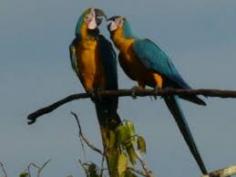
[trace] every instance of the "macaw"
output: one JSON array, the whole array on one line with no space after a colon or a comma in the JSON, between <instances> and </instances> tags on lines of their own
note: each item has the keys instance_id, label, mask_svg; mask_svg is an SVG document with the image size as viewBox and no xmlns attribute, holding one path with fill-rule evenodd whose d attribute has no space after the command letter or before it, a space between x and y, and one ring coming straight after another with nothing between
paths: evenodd
<instances>
[{"instance_id":1,"label":"macaw","mask_svg":"<svg viewBox=\"0 0 236 177\"><path fill-rule=\"evenodd\" d=\"M120 118L117 112L118 106L118 97L104 98L94 97L98 90L116 90L118 87L117 70L116 55L111 43L102 35L100 33L98 27L101 23L104 16L106 18L105 14L102 10L94 8L90 8L85 10L79 18L75 30L75 38L70 45L69 49L70 53L71 64L73 69L77 75L81 82L86 92L92 95L92 100L95 104L96 111L100 125L105 126L110 126L110 128L114 128L120 124L121 122Z\"/></svg>"},{"instance_id":2,"label":"macaw","mask_svg":"<svg viewBox=\"0 0 236 177\"><path fill-rule=\"evenodd\" d=\"M119 62L121 66L127 75L133 80L137 81L139 87L143 88L147 85L156 89L169 88L189 89L191 88L185 81L181 76L170 59L165 52L162 51L155 43L148 39L140 39L135 36L132 32L129 24L126 18L119 16L115 16L108 19L108 29L110 33L113 42L119 51ZM178 101L178 96L165 96L164 100L175 120L187 144L197 163L203 174L207 174L206 168L195 143L189 127L186 121ZM203 100L196 96L179 96L184 99L200 105L207 105Z\"/></svg>"}]
</instances>

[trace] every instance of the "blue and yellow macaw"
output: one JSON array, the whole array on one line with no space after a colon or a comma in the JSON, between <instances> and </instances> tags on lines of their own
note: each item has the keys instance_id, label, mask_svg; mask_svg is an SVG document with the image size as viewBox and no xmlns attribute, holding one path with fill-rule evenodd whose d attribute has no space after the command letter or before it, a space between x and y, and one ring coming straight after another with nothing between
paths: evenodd
<instances>
[{"instance_id":1,"label":"blue and yellow macaw","mask_svg":"<svg viewBox=\"0 0 236 177\"><path fill-rule=\"evenodd\" d=\"M105 13L99 9L89 8L81 15L77 23L75 31L75 38L70 45L69 49L72 67L75 72L79 78L86 92L90 93L94 95L99 90L116 90L118 87L117 70L116 55L113 48L111 43L102 35L99 32L98 26L101 24L103 17L107 18L106 17ZM121 121L117 113L118 103L118 97L106 98L101 98L93 97L92 99L95 104L97 114L100 125L105 126L115 127L120 124Z\"/></svg>"},{"instance_id":2,"label":"blue and yellow macaw","mask_svg":"<svg viewBox=\"0 0 236 177\"><path fill-rule=\"evenodd\" d=\"M184 80L176 69L171 60L155 43L148 39L140 39L134 36L131 30L130 26L128 22L124 17L119 16L115 16L108 19L109 22L108 29L110 32L112 40L119 51L119 61L121 66L127 75L132 79L138 82L139 87L143 87L148 86L160 89L168 87L175 88L190 89L190 87ZM203 174L207 174L207 171L196 145L183 113L178 102L178 96L165 96L164 99L166 104L173 116L188 146L190 150L198 164ZM206 103L197 96L192 96L188 97L182 96L180 97L194 103L201 105L206 105Z\"/></svg>"}]
</instances>

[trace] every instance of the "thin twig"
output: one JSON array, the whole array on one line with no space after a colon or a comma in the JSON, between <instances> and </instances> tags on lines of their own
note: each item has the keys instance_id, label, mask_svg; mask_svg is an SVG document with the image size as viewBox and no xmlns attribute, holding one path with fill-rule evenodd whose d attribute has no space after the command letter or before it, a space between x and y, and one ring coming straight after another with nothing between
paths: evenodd
<instances>
[{"instance_id":1,"label":"thin twig","mask_svg":"<svg viewBox=\"0 0 236 177\"><path fill-rule=\"evenodd\" d=\"M127 169L133 172L135 172L135 173L144 177L147 177L147 175L141 171L139 170L137 170L131 167L128 167Z\"/></svg>"},{"instance_id":2,"label":"thin twig","mask_svg":"<svg viewBox=\"0 0 236 177\"><path fill-rule=\"evenodd\" d=\"M145 89L141 90L125 89L117 90L103 91L99 91L99 95L102 97L117 97L117 96L121 97L128 96L137 96L141 97L148 96L160 96L175 95L184 96L201 95L209 97L231 98L236 98L236 90L227 90L207 89L174 89L169 88L161 90ZM28 115L28 124L34 124L38 117L39 117L45 114L49 113L53 111L59 107L69 102L80 99L90 98L91 94L87 93L79 93L77 94L73 94L66 97L48 106L42 108Z\"/></svg>"},{"instance_id":3,"label":"thin twig","mask_svg":"<svg viewBox=\"0 0 236 177\"><path fill-rule=\"evenodd\" d=\"M37 169L37 177L40 177L40 175L42 171L51 160L52 159L50 159L46 161L41 167L36 164L32 162L27 166L27 170L29 177L31 177L31 167L33 167Z\"/></svg>"},{"instance_id":4,"label":"thin twig","mask_svg":"<svg viewBox=\"0 0 236 177\"><path fill-rule=\"evenodd\" d=\"M222 169L217 169L219 170L213 171L211 172L206 175L201 176L204 177L228 177L232 176L236 174L236 165L232 165L234 166L230 166Z\"/></svg>"},{"instance_id":5,"label":"thin twig","mask_svg":"<svg viewBox=\"0 0 236 177\"><path fill-rule=\"evenodd\" d=\"M146 177L153 177L152 171L148 169L146 164L138 155L138 159L143 169L145 176Z\"/></svg>"},{"instance_id":6,"label":"thin twig","mask_svg":"<svg viewBox=\"0 0 236 177\"><path fill-rule=\"evenodd\" d=\"M4 166L2 162L0 162L1 169L4 175L4 177L7 177L7 173Z\"/></svg>"},{"instance_id":7,"label":"thin twig","mask_svg":"<svg viewBox=\"0 0 236 177\"><path fill-rule=\"evenodd\" d=\"M85 167L83 162L79 159L78 161L81 166L83 169L87 177L89 175L87 169Z\"/></svg>"},{"instance_id":8,"label":"thin twig","mask_svg":"<svg viewBox=\"0 0 236 177\"><path fill-rule=\"evenodd\" d=\"M102 158L101 165L100 176L102 177L103 175L104 169L105 155L103 155Z\"/></svg>"},{"instance_id":9,"label":"thin twig","mask_svg":"<svg viewBox=\"0 0 236 177\"><path fill-rule=\"evenodd\" d=\"M79 130L79 135L87 145L87 146L93 150L94 151L98 153L103 156L103 152L99 149L95 147L92 143L91 144L87 138L85 138L85 136L83 134L81 125L80 124L79 118L78 118L77 114L76 114L73 112L70 113L74 116L74 117L77 123Z\"/></svg>"},{"instance_id":10,"label":"thin twig","mask_svg":"<svg viewBox=\"0 0 236 177\"><path fill-rule=\"evenodd\" d=\"M46 161L39 169L37 173L37 176L39 177L42 171L51 160L52 159L50 159Z\"/></svg>"},{"instance_id":11,"label":"thin twig","mask_svg":"<svg viewBox=\"0 0 236 177\"><path fill-rule=\"evenodd\" d=\"M37 169L38 170L41 168L36 164L32 162L27 166L27 168L28 176L31 177L32 176L31 173L31 167L33 167ZM38 172L37 175L38 177Z\"/></svg>"},{"instance_id":12,"label":"thin twig","mask_svg":"<svg viewBox=\"0 0 236 177\"><path fill-rule=\"evenodd\" d=\"M79 121L77 120L79 120L77 114L71 111L71 113L76 120L77 124L79 128L79 138L81 145L83 153L84 159L85 160L86 160L86 156L84 144L83 141L84 143L83 136L80 135L82 134L83 135L81 126Z\"/></svg>"}]
</instances>

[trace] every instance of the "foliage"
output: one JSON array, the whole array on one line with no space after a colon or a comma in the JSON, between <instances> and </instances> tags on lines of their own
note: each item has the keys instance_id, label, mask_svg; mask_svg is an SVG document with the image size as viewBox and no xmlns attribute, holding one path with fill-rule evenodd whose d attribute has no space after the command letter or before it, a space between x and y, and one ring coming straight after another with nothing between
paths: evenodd
<instances>
[{"instance_id":1,"label":"foliage","mask_svg":"<svg viewBox=\"0 0 236 177\"><path fill-rule=\"evenodd\" d=\"M118 177L137 177L138 175L147 176L150 171L146 170L144 166L144 162L141 159L141 154L146 154L146 143L143 137L136 134L136 131L133 123L129 121L125 121L114 130L108 130L103 128L101 129L103 136L103 142L106 146L105 145L105 150L103 156L107 158L107 162L108 170L111 170L110 175ZM93 163L81 163L87 177L103 177L101 171L105 169L103 167L99 168L98 166ZM143 170L136 170L137 166L137 161L140 161L143 168Z\"/></svg>"},{"instance_id":2,"label":"foliage","mask_svg":"<svg viewBox=\"0 0 236 177\"><path fill-rule=\"evenodd\" d=\"M29 175L29 173L27 172L23 172L18 176L21 177L28 177Z\"/></svg>"},{"instance_id":3,"label":"foliage","mask_svg":"<svg viewBox=\"0 0 236 177\"><path fill-rule=\"evenodd\" d=\"M87 139L83 135L79 120L77 114L73 113L74 118L76 119L79 130L79 136L84 149L84 143L92 150L98 154L102 155L102 162L100 166L92 162L83 162L79 161L85 173L86 177L106 177L108 173L110 177L136 177L140 176L150 177L152 176L151 171L147 170L146 166L141 158L141 154L146 154L146 143L144 138L136 134L136 131L133 123L129 121L122 122L119 126L112 130L110 127L100 127L104 147L103 151L99 149L95 146ZM34 163L30 163L27 167L27 169L20 174L19 177L30 177L32 176L30 168L35 168L37 177L40 177L42 170L46 167L50 160L47 160L41 167ZM107 169L103 165L104 159L106 159L107 165ZM139 167L137 162L140 162ZM141 167L143 169L137 169Z\"/></svg>"},{"instance_id":4,"label":"foliage","mask_svg":"<svg viewBox=\"0 0 236 177\"><path fill-rule=\"evenodd\" d=\"M102 175L103 174L99 173L99 168L96 164L91 162L92 163L81 163L81 165L83 168L85 172L86 176L87 177L102 177Z\"/></svg>"}]
</instances>

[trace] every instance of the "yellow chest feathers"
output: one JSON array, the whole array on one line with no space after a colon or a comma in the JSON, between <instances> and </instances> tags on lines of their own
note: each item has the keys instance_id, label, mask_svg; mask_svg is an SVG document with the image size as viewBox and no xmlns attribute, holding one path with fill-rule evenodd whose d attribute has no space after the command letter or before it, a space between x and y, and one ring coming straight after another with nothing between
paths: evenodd
<instances>
[{"instance_id":1,"label":"yellow chest feathers","mask_svg":"<svg viewBox=\"0 0 236 177\"><path fill-rule=\"evenodd\" d=\"M97 88L101 88L101 89L105 87L105 82L104 73L102 65L102 62L100 58L99 47L97 41L93 39L86 39L88 40L83 40L81 41L76 54L77 56L78 69L81 80L84 86L86 91L91 91Z\"/></svg>"},{"instance_id":2,"label":"yellow chest feathers","mask_svg":"<svg viewBox=\"0 0 236 177\"><path fill-rule=\"evenodd\" d=\"M115 31L112 37L112 39L115 45L119 50L121 55L126 57L125 58L126 60L132 62L132 61L134 57L134 55L131 48L135 40L131 38L126 38L123 34L123 33L122 29L119 29Z\"/></svg>"},{"instance_id":3,"label":"yellow chest feathers","mask_svg":"<svg viewBox=\"0 0 236 177\"><path fill-rule=\"evenodd\" d=\"M97 42L94 40L82 40L80 43L79 48L78 52L77 50L78 61L77 61L79 65L80 68L79 68L81 72L85 72L85 70L87 70L93 72L97 59L98 61L98 57Z\"/></svg>"}]
</instances>

